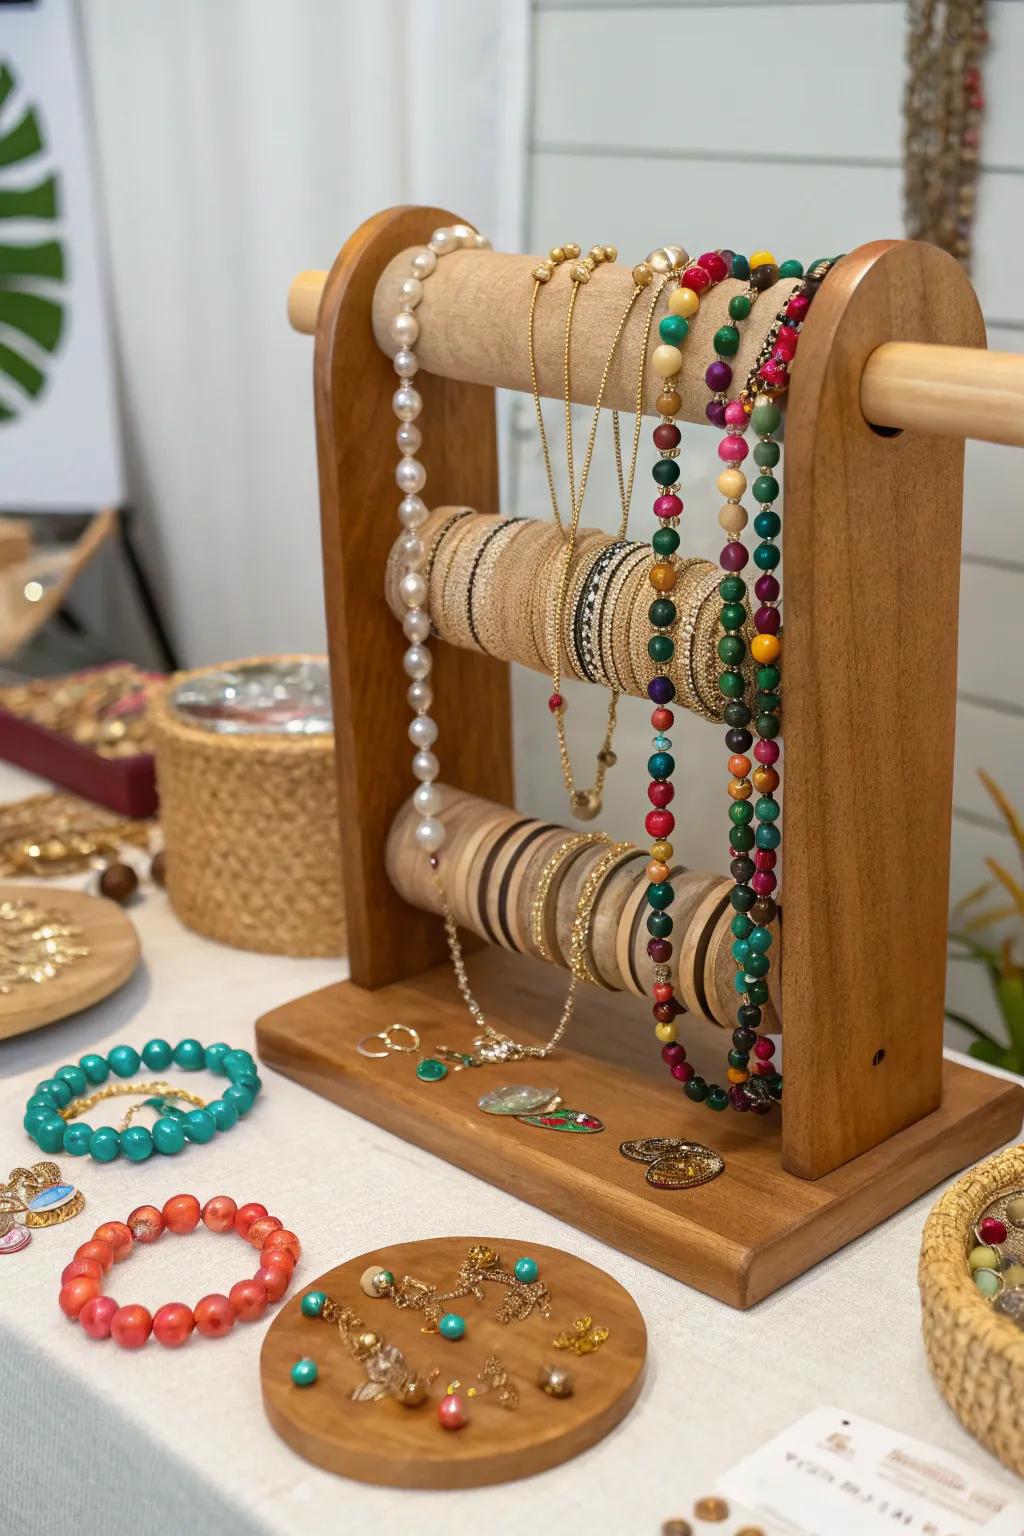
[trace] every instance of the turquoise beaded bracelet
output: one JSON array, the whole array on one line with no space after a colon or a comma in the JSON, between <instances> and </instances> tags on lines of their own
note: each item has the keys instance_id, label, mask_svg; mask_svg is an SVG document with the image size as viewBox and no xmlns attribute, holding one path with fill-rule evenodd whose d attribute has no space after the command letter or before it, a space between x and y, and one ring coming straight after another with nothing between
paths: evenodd
<instances>
[{"instance_id":1,"label":"turquoise beaded bracelet","mask_svg":"<svg viewBox=\"0 0 1024 1536\"><path fill-rule=\"evenodd\" d=\"M156 1151L170 1156L181 1151L187 1142L206 1143L219 1131L229 1130L252 1106L262 1086L252 1054L220 1042L205 1048L195 1039L182 1040L176 1047L159 1038L146 1043L141 1054L129 1045L118 1045L105 1057L94 1053L81 1057L78 1064L59 1067L52 1077L38 1083L27 1103L23 1123L25 1131L45 1154L89 1155L101 1162L111 1162L122 1154L131 1161L142 1162ZM127 1080L143 1067L160 1072L174 1064L183 1071L207 1070L230 1080L222 1095L202 1108L186 1112L165 1102L152 1129L131 1123L120 1131L108 1125L95 1130L83 1121L68 1122L61 1111L75 1098L114 1075Z\"/></svg>"}]
</instances>

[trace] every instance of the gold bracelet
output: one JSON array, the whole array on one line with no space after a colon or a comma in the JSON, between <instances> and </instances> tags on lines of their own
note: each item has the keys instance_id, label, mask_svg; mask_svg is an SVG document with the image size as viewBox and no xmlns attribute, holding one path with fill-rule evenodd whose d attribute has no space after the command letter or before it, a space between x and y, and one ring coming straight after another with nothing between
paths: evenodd
<instances>
[{"instance_id":1,"label":"gold bracelet","mask_svg":"<svg viewBox=\"0 0 1024 1536\"><path fill-rule=\"evenodd\" d=\"M572 975L578 981L587 982L604 990L612 990L592 970L588 953L592 912L601 888L617 863L625 856L633 857L638 849L630 842L613 843L589 872L577 898L577 911L571 930L569 963Z\"/></svg>"},{"instance_id":2,"label":"gold bracelet","mask_svg":"<svg viewBox=\"0 0 1024 1536\"><path fill-rule=\"evenodd\" d=\"M162 1081L136 1083L120 1083L109 1085L88 1096L71 1100L65 1107L56 1110L64 1121L70 1121L87 1112L97 1104L106 1100L131 1095L149 1095L180 1099L200 1109L206 1109L206 1101L189 1091L175 1087ZM125 1129L139 1106L133 1106L120 1128Z\"/></svg>"},{"instance_id":3,"label":"gold bracelet","mask_svg":"<svg viewBox=\"0 0 1024 1536\"><path fill-rule=\"evenodd\" d=\"M543 867L530 905L530 929L532 950L540 957L550 962L554 961L544 933L547 901L551 885L557 872L570 855L590 845L607 844L610 840L607 834L598 832L580 832L568 835L558 846Z\"/></svg>"}]
</instances>

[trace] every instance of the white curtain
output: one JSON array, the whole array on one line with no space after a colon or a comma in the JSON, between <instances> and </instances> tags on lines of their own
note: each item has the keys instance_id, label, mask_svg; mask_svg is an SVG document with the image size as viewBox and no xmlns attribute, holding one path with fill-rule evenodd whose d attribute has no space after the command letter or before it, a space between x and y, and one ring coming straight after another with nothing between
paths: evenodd
<instances>
[{"instance_id":1,"label":"white curtain","mask_svg":"<svg viewBox=\"0 0 1024 1536\"><path fill-rule=\"evenodd\" d=\"M419 0L79 0L93 114L132 501L138 509L142 547L185 664L277 651L324 648L324 633L311 389L311 341L290 332L284 314L289 279L302 268L329 266L347 235L371 212L401 201L447 206L488 232L500 249L521 246L528 99L529 0Z\"/></svg>"}]
</instances>

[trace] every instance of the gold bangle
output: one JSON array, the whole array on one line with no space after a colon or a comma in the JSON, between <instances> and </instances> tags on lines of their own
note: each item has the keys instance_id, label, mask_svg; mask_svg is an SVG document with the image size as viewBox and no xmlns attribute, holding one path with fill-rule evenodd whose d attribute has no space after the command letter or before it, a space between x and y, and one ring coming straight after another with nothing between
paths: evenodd
<instances>
[{"instance_id":1,"label":"gold bangle","mask_svg":"<svg viewBox=\"0 0 1024 1536\"><path fill-rule=\"evenodd\" d=\"M551 963L555 960L545 938L544 925L547 901L551 885L557 872L570 855L588 846L610 842L607 834L596 832L581 832L566 836L546 862L540 874L530 906L530 931L532 948L535 954Z\"/></svg>"},{"instance_id":2,"label":"gold bangle","mask_svg":"<svg viewBox=\"0 0 1024 1536\"><path fill-rule=\"evenodd\" d=\"M589 872L577 897L577 911L571 930L569 963L572 975L578 981L587 982L604 990L612 990L592 970L588 953L592 912L603 883L623 856L634 857L638 850L631 842L619 842L611 845Z\"/></svg>"}]
</instances>

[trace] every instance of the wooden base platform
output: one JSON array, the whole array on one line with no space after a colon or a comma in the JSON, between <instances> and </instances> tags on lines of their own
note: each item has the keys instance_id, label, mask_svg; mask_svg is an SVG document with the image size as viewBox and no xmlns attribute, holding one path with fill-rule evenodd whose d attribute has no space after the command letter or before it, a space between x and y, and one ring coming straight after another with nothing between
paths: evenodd
<instances>
[{"instance_id":1,"label":"wooden base platform","mask_svg":"<svg viewBox=\"0 0 1024 1536\"><path fill-rule=\"evenodd\" d=\"M268 1013L257 1025L258 1050L264 1063L388 1130L731 1306L748 1308L942 1181L1021 1132L1024 1090L1018 1085L945 1062L942 1108L814 1183L783 1171L779 1118L760 1120L689 1103L664 1069L635 999L583 990L567 1043L548 1060L460 1071L432 1084L417 1079L413 1055L368 1061L354 1049L361 1037L400 1021L419 1030L425 1053L443 1043L468 1050L473 1031L447 965L372 992L341 982ZM550 967L493 949L470 957L471 983L489 1018L513 1037L536 1042L548 1038L560 1012L566 976ZM704 1142L724 1156L726 1171L709 1185L682 1191L657 1191L645 1183L644 1167L619 1155L620 1141L668 1135ZM600 1135L559 1134L479 1112L477 1100L486 1090L511 1082L555 1085L568 1105L597 1114L607 1127ZM698 1071L718 1072L727 1047L726 1032L696 1025L685 1042Z\"/></svg>"}]
</instances>

